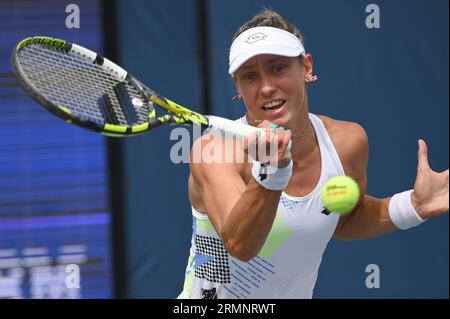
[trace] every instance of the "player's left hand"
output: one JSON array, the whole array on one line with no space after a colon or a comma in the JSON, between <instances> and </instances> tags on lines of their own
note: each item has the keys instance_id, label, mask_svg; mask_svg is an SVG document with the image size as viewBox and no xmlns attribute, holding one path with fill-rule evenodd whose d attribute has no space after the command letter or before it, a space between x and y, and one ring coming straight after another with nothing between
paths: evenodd
<instances>
[{"instance_id":1,"label":"player's left hand","mask_svg":"<svg viewBox=\"0 0 450 319\"><path fill-rule=\"evenodd\" d=\"M426 143L422 140L419 140L418 161L417 174L413 192L411 198L414 207L417 213L424 219L440 215L449 211L449 170L440 173L433 171L430 167L428 162L427 147Z\"/></svg>"}]
</instances>

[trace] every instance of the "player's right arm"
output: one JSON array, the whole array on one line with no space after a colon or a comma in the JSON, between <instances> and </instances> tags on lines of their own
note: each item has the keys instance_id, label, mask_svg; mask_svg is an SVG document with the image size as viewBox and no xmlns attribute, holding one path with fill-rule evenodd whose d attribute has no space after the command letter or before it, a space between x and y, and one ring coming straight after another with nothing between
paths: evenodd
<instances>
[{"instance_id":1,"label":"player's right arm","mask_svg":"<svg viewBox=\"0 0 450 319\"><path fill-rule=\"evenodd\" d=\"M263 187L250 176L247 185L244 179L245 172L249 172L251 164L247 163L236 163L236 148L233 142L220 137L212 137L208 135L197 140L192 148L190 169L191 173L189 180L189 191L191 203L200 212L206 213L229 254L243 261L247 261L256 256L264 244L272 226L276 213L281 192L269 190ZM225 163L221 160L217 160L212 164L204 160L196 161L191 160L206 150L211 151L233 152L233 163Z\"/></svg>"}]
</instances>

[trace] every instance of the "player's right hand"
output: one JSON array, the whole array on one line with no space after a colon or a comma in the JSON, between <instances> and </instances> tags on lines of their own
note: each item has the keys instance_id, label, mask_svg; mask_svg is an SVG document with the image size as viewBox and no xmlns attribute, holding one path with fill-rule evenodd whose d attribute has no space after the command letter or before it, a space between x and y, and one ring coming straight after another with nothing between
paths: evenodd
<instances>
[{"instance_id":1,"label":"player's right hand","mask_svg":"<svg viewBox=\"0 0 450 319\"><path fill-rule=\"evenodd\" d=\"M264 132L261 135L260 132L254 132L244 137L242 144L242 148L246 155L256 161L278 167L286 167L291 162L291 154L288 146L291 139L291 132L282 128L271 122L265 120L257 126Z\"/></svg>"}]
</instances>

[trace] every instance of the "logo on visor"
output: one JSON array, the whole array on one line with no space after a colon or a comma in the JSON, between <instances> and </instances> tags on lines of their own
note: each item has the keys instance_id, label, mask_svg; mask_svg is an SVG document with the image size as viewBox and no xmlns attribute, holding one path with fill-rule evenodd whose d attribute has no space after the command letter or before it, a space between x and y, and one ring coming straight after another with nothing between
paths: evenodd
<instances>
[{"instance_id":1,"label":"logo on visor","mask_svg":"<svg viewBox=\"0 0 450 319\"><path fill-rule=\"evenodd\" d=\"M258 32L248 37L246 43L252 44L261 40L263 40L267 38L268 36L260 32Z\"/></svg>"}]
</instances>

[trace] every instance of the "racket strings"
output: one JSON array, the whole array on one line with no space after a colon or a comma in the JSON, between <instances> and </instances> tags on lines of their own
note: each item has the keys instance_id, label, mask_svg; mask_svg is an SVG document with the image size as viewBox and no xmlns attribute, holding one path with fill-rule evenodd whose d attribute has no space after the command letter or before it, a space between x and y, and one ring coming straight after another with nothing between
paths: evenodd
<instances>
[{"instance_id":1,"label":"racket strings","mask_svg":"<svg viewBox=\"0 0 450 319\"><path fill-rule=\"evenodd\" d=\"M132 85L126 81L120 81L97 64L92 63L75 54L67 53L63 51L38 45L23 47L19 52L18 59L22 69L28 79L38 91L53 104L63 106L70 111L72 115L84 120L96 123L100 125L107 123L111 124L131 126L147 122L151 107L146 103L135 105L131 101L135 100L146 101L144 95ZM120 86L120 90L116 89Z\"/></svg>"}]
</instances>

